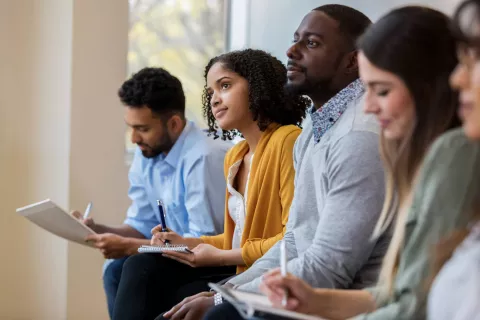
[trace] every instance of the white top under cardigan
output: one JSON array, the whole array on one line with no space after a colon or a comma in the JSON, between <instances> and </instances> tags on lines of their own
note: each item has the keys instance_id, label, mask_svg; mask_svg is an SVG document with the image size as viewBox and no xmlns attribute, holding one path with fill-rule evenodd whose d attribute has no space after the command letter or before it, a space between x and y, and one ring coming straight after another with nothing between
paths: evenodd
<instances>
[{"instance_id":1,"label":"white top under cardigan","mask_svg":"<svg viewBox=\"0 0 480 320\"><path fill-rule=\"evenodd\" d=\"M250 177L250 173L251 165L253 161L253 156L252 154L245 190L244 197L233 187L236 176L239 170L243 160L239 160L232 165L229 169L227 180L227 189L230 194L228 201L228 208L229 214L231 218L235 223L235 227L232 242L232 249L237 249L241 247L241 243L242 235L244 228L246 213L246 206L248 194L248 186Z\"/></svg>"}]
</instances>

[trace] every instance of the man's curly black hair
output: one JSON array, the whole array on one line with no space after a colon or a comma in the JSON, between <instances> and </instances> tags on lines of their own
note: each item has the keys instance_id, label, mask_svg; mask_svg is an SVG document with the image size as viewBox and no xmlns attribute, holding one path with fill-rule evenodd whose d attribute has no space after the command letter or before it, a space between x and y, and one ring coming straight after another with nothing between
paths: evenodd
<instances>
[{"instance_id":1,"label":"man's curly black hair","mask_svg":"<svg viewBox=\"0 0 480 320\"><path fill-rule=\"evenodd\" d=\"M179 114L183 119L185 111L185 97L181 82L174 76L164 69L160 68L147 67L132 75L130 79L124 82L118 92L118 96L124 105L134 108L140 108L145 106L149 108L155 113L159 115L169 115L174 113Z\"/></svg>"},{"instance_id":2,"label":"man's curly black hair","mask_svg":"<svg viewBox=\"0 0 480 320\"><path fill-rule=\"evenodd\" d=\"M309 99L289 92L284 87L287 81L287 72L286 68L281 61L265 51L252 49L244 49L246 50L234 51L220 55L210 60L206 67L204 76L206 81L208 73L212 66L217 63L221 63L225 68L234 72L246 79L249 85L249 94L250 110L261 131L264 131L270 123L277 123L283 125L293 124L299 126L305 116L306 110L310 103ZM210 104L211 96L208 94L206 84L205 86L202 98L203 108L203 113L208 123L208 131L216 137L219 128L213 115ZM222 130L222 140L231 139L238 134L236 131L228 131Z\"/></svg>"}]
</instances>

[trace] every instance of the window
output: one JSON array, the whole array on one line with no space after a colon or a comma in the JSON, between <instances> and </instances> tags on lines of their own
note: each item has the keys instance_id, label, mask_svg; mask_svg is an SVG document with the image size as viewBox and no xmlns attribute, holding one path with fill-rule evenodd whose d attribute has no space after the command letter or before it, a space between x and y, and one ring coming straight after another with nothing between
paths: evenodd
<instances>
[{"instance_id":1,"label":"window","mask_svg":"<svg viewBox=\"0 0 480 320\"><path fill-rule=\"evenodd\" d=\"M130 12L129 46L128 59L128 76L147 66L157 66L165 68L182 82L186 97L186 117L205 128L201 107L201 96L204 85L203 75L205 66L211 58L225 52L226 44L226 17L228 0L129 0ZM130 140L130 133L126 132L126 143L127 153L132 154L135 147Z\"/></svg>"}]
</instances>

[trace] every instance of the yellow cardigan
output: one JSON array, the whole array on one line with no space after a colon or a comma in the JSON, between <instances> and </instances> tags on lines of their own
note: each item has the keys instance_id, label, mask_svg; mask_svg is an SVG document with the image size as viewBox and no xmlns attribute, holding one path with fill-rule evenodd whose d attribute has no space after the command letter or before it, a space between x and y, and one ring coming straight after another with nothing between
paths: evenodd
<instances>
[{"instance_id":1,"label":"yellow cardigan","mask_svg":"<svg viewBox=\"0 0 480 320\"><path fill-rule=\"evenodd\" d=\"M294 188L293 146L301 130L293 125L281 126L277 124L271 124L263 133L254 154L248 185L248 195L246 207L247 213L241 242L242 256L246 266L237 266L237 273L243 272L270 249L278 240L282 239L285 232L290 206L293 198ZM200 238L206 243L225 250L232 249L232 240L235 226L235 222L231 219L228 209L229 190L226 191L224 233L216 236L204 236ZM227 153L224 163L225 178L227 177L229 169L235 162L242 159L249 150L248 144L244 140L236 145Z\"/></svg>"}]
</instances>

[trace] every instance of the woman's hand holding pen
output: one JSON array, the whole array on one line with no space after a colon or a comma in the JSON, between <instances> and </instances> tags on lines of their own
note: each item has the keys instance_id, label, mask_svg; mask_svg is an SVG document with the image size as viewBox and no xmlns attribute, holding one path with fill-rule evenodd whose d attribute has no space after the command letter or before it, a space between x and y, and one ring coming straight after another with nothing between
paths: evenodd
<instances>
[{"instance_id":1,"label":"woman's hand holding pen","mask_svg":"<svg viewBox=\"0 0 480 320\"><path fill-rule=\"evenodd\" d=\"M185 238L184 238L178 234L170 230L167 231L169 232L163 232L162 229L162 225L158 225L151 230L152 236L151 241L151 245L165 245L165 241L168 240L170 245L171 244L182 244L189 245L185 242Z\"/></svg>"},{"instance_id":2,"label":"woman's hand holding pen","mask_svg":"<svg viewBox=\"0 0 480 320\"><path fill-rule=\"evenodd\" d=\"M275 307L282 308L303 313L311 314L315 314L318 309L319 303L321 303L314 288L310 286L302 280L290 274L282 277L280 269L275 269L263 275L263 281L260 287L260 289L269 299ZM282 300L285 294L286 289L289 293L286 306L282 306Z\"/></svg>"},{"instance_id":3,"label":"woman's hand holding pen","mask_svg":"<svg viewBox=\"0 0 480 320\"><path fill-rule=\"evenodd\" d=\"M174 232L169 229L168 228L168 232L164 232L161 225L159 225L152 229L151 234L152 232L151 245L159 245L161 246L166 245L166 241L168 240L168 243L174 245L185 245L191 249L204 242L199 238L185 238Z\"/></svg>"}]
</instances>

